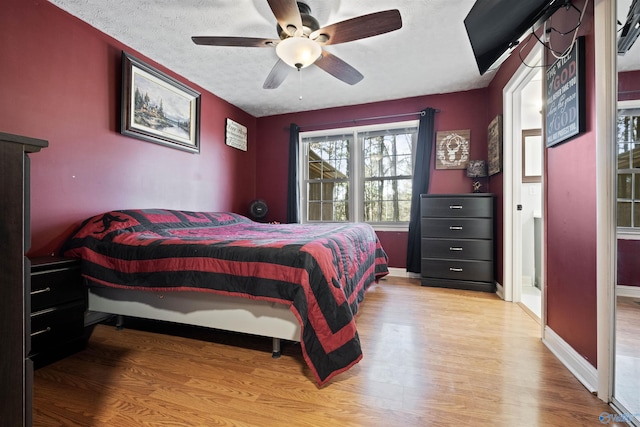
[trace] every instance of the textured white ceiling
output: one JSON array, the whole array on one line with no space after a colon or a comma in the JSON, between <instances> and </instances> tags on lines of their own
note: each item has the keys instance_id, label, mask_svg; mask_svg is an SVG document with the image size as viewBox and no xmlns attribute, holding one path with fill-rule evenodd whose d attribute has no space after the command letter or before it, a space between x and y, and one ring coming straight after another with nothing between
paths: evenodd
<instances>
[{"instance_id":1,"label":"textured white ceiling","mask_svg":"<svg viewBox=\"0 0 640 427\"><path fill-rule=\"evenodd\" d=\"M404 24L400 30L370 38L324 48L353 66L364 75L364 80L353 86L345 84L315 66L308 67L299 73L293 69L280 88L268 90L262 88L263 82L277 60L274 48L215 47L194 45L190 36L237 36L267 38L277 38L275 18L265 0L49 0L50 2L180 75L256 117L432 94L454 92L487 86L493 76L492 71L480 77L462 22L476 0L304 0L311 8L311 13L323 26L368 13L390 9L399 9Z\"/></svg>"}]
</instances>

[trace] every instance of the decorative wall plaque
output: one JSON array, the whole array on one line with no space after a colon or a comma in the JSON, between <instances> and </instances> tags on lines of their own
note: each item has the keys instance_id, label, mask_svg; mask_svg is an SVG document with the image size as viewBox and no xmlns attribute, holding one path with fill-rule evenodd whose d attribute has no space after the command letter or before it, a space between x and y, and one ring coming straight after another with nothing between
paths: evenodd
<instances>
[{"instance_id":1,"label":"decorative wall plaque","mask_svg":"<svg viewBox=\"0 0 640 427\"><path fill-rule=\"evenodd\" d=\"M247 128L239 123L238 123L228 118L226 120L226 136L225 141L226 145L245 151L247 151Z\"/></svg>"},{"instance_id":2,"label":"decorative wall plaque","mask_svg":"<svg viewBox=\"0 0 640 427\"><path fill-rule=\"evenodd\" d=\"M454 131L447 131L437 132L436 137L436 169L466 169L469 160L470 138L470 130L456 130Z\"/></svg>"}]
</instances>

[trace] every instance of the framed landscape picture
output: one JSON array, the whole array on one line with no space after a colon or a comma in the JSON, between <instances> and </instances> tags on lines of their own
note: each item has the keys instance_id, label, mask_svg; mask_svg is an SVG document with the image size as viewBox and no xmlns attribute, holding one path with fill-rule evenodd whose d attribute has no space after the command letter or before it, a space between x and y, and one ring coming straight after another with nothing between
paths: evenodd
<instances>
[{"instance_id":1,"label":"framed landscape picture","mask_svg":"<svg viewBox=\"0 0 640 427\"><path fill-rule=\"evenodd\" d=\"M200 93L123 51L122 60L122 95L121 118L121 134L191 152L200 153Z\"/></svg>"}]
</instances>

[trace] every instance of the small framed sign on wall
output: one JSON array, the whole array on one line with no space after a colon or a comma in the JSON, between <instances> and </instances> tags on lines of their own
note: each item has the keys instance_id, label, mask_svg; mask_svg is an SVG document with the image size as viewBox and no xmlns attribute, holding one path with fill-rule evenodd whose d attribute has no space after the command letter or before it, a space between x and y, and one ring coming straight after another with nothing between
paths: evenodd
<instances>
[{"instance_id":1,"label":"small framed sign on wall","mask_svg":"<svg viewBox=\"0 0 640 427\"><path fill-rule=\"evenodd\" d=\"M247 151L247 128L243 125L232 120L228 118L226 120L226 133L225 144L238 149L243 151Z\"/></svg>"},{"instance_id":2,"label":"small framed sign on wall","mask_svg":"<svg viewBox=\"0 0 640 427\"><path fill-rule=\"evenodd\" d=\"M566 141L584 132L586 128L585 105L585 78L584 74L585 64L585 58L584 36L577 38L570 52L565 56L556 60L546 73L546 146L551 147Z\"/></svg>"}]
</instances>

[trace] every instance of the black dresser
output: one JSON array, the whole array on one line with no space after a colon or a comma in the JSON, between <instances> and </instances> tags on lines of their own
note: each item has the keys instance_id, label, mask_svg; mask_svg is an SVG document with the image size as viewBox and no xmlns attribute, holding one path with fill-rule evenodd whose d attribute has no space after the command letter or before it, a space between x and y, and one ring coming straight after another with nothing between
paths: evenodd
<instances>
[{"instance_id":1,"label":"black dresser","mask_svg":"<svg viewBox=\"0 0 640 427\"><path fill-rule=\"evenodd\" d=\"M495 199L492 194L481 193L454 195L421 195L421 275L422 285L491 292L495 292L494 270L495 266L494 223Z\"/></svg>"},{"instance_id":2,"label":"black dresser","mask_svg":"<svg viewBox=\"0 0 640 427\"><path fill-rule=\"evenodd\" d=\"M2 349L0 353L0 413L3 426L20 427L28 427L32 425L32 384L33 364L28 356L31 349L30 324L30 264L25 255L30 247L30 154L36 153L49 145L47 141L16 135L0 133L0 199L2 203L0 214L0 333L2 339Z\"/></svg>"},{"instance_id":3,"label":"black dresser","mask_svg":"<svg viewBox=\"0 0 640 427\"><path fill-rule=\"evenodd\" d=\"M30 357L34 364L34 368L38 368L67 356L83 349L87 343L84 334L84 318L87 305L87 297L80 273L80 264L78 260L55 257L40 257L31 259L31 308L30 312L31 328L31 350Z\"/></svg>"}]
</instances>

